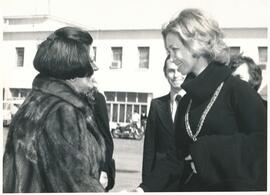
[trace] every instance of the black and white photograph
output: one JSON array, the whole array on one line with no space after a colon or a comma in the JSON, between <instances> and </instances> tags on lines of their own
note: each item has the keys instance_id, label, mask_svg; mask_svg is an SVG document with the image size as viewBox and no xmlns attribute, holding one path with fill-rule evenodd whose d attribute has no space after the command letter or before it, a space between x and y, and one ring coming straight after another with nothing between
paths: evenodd
<instances>
[{"instance_id":1,"label":"black and white photograph","mask_svg":"<svg viewBox=\"0 0 270 195\"><path fill-rule=\"evenodd\" d=\"M1 91L1 106L0 119L2 123L1 134L1 174L0 187L2 193L136 193L221 194L268 194L270 190L268 142L268 103L269 62L268 58L270 5L268 0L1 0Z\"/></svg>"}]
</instances>

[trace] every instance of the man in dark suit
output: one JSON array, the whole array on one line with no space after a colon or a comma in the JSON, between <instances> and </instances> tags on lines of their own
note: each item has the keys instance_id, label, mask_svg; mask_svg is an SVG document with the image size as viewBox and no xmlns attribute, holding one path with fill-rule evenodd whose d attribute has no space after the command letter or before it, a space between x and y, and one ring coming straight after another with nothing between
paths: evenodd
<instances>
[{"instance_id":1,"label":"man in dark suit","mask_svg":"<svg viewBox=\"0 0 270 195\"><path fill-rule=\"evenodd\" d=\"M106 146L106 155L105 159L106 159L104 164L101 168L101 177L105 177L106 182L105 183L104 187L106 191L108 191L112 189L114 185L115 181L115 163L113 157L114 144L110 132L108 115L107 110L105 97L99 92L97 91L94 95L95 99L95 103L94 108L96 120L98 126L105 140ZM100 182L103 184L102 180L100 178Z\"/></svg>"},{"instance_id":2,"label":"man in dark suit","mask_svg":"<svg viewBox=\"0 0 270 195\"><path fill-rule=\"evenodd\" d=\"M106 192L107 192L113 188L115 183L115 162L113 158L114 145L112 137L110 132L109 121L105 98L103 94L99 92L97 88L98 86L95 76L94 74L90 79L89 81L89 85L94 88L96 88L95 92L93 95L95 100L94 109L95 116L96 122L102 134L104 139L105 139L106 149L105 163L101 166L100 182L103 186L104 187ZM97 66L94 61L91 61L91 65L94 71L98 71L99 68ZM90 55L93 60L93 52L91 47L90 49Z\"/></svg>"},{"instance_id":3,"label":"man in dark suit","mask_svg":"<svg viewBox=\"0 0 270 195\"><path fill-rule=\"evenodd\" d=\"M155 168L166 156L166 154L170 148L175 147L174 134L174 128L173 126L176 110L181 97L185 95L185 91L181 89L181 85L185 78L179 71L177 66L170 61L168 56L165 61L163 69L165 76L169 82L170 88L170 92L166 95L152 100L148 117L145 135L144 145L143 160L142 178L142 182L136 191L148 191L146 183L148 183L151 178L152 177L148 177ZM175 191L178 184L176 180L174 184L173 182L165 191Z\"/></svg>"}]
</instances>

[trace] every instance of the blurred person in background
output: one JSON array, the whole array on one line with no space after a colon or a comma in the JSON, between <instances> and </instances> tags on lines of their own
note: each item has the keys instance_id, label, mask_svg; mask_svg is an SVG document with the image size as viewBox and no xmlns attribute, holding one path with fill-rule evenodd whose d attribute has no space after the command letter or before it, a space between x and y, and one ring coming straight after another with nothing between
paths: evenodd
<instances>
[{"instance_id":1,"label":"blurred person in background","mask_svg":"<svg viewBox=\"0 0 270 195\"><path fill-rule=\"evenodd\" d=\"M139 113L135 111L132 115L131 120L131 124L134 125L135 128L138 129L139 129L141 125L140 124L140 118L141 120Z\"/></svg>"},{"instance_id":2,"label":"blurred person in background","mask_svg":"<svg viewBox=\"0 0 270 195\"><path fill-rule=\"evenodd\" d=\"M140 121L141 119L141 127L143 131L145 131L147 120L147 115L145 111L142 111Z\"/></svg>"},{"instance_id":3,"label":"blurred person in background","mask_svg":"<svg viewBox=\"0 0 270 195\"><path fill-rule=\"evenodd\" d=\"M240 54L240 55L231 56L230 62L229 65L230 69L234 72L231 74L236 77L249 83L252 88L257 91L258 91L261 85L262 79L262 72L260 67L256 64L252 58ZM262 100L265 106L267 107L267 101L262 98Z\"/></svg>"},{"instance_id":4,"label":"blurred person in background","mask_svg":"<svg viewBox=\"0 0 270 195\"><path fill-rule=\"evenodd\" d=\"M175 118L176 111L181 98L185 95L185 91L181 88L181 84L184 82L185 76L181 74L177 65L175 65L170 59L168 55L164 63L163 70L165 76L170 86L170 91L167 95L153 99L151 103L150 109L147 122L145 135L144 146L143 159L142 178L142 182L136 191L142 191L146 187L143 183L147 183L153 178L149 177L155 169L160 162L166 157L166 153L170 150L171 147L175 148L175 134L173 125ZM176 191L179 184L179 180L174 181L167 187L162 191Z\"/></svg>"},{"instance_id":5,"label":"blurred person in background","mask_svg":"<svg viewBox=\"0 0 270 195\"><path fill-rule=\"evenodd\" d=\"M36 77L33 82L31 91L18 111L15 115L10 126L4 155L3 166L3 192L15 192L100 192L104 192L106 187L100 183L102 174L107 160L106 147L106 139L103 134L102 126L99 121L96 113L98 109L95 108L95 88L91 87L90 82L93 71L89 54L89 50L93 40L90 34L86 31L73 27L65 27L55 31L44 41L40 45L34 59L34 67L39 73Z\"/></svg>"}]
</instances>

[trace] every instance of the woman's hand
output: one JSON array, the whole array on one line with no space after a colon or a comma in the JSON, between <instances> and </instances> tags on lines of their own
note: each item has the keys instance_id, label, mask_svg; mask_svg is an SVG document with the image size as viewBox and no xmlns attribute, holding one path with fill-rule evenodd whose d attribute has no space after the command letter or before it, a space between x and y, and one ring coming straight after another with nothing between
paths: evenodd
<instances>
[{"instance_id":1,"label":"woman's hand","mask_svg":"<svg viewBox=\"0 0 270 195\"><path fill-rule=\"evenodd\" d=\"M190 164L192 169L195 174L197 174L197 173L194 162L193 163L191 155L189 155L186 157L185 158L186 161L190 161Z\"/></svg>"},{"instance_id":2,"label":"woman's hand","mask_svg":"<svg viewBox=\"0 0 270 195\"><path fill-rule=\"evenodd\" d=\"M99 181L103 187L104 188L106 188L108 185L108 177L106 172L102 171L101 172Z\"/></svg>"}]
</instances>

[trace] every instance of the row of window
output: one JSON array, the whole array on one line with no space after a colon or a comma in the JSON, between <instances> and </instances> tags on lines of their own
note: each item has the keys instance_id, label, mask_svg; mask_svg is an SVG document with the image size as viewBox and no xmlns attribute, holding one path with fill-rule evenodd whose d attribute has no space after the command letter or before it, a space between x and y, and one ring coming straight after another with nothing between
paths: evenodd
<instances>
[{"instance_id":1,"label":"row of window","mask_svg":"<svg viewBox=\"0 0 270 195\"><path fill-rule=\"evenodd\" d=\"M110 68L113 69L121 69L122 67L122 62L123 48L121 47L113 47L111 48L112 54L112 62ZM149 67L149 56L150 48L148 47L138 47L139 64L139 68L143 68L148 69ZM96 56L96 50L97 52L96 46L94 49ZM96 57L95 58L96 60Z\"/></svg>"},{"instance_id":2,"label":"row of window","mask_svg":"<svg viewBox=\"0 0 270 195\"><path fill-rule=\"evenodd\" d=\"M112 103L107 103L107 107L109 119L110 122L123 123L128 123L131 121L132 115L135 113L139 113L137 114L142 115L142 113L147 113L147 104L130 104Z\"/></svg>"},{"instance_id":3,"label":"row of window","mask_svg":"<svg viewBox=\"0 0 270 195\"><path fill-rule=\"evenodd\" d=\"M122 64L123 48L121 47L111 47L112 55L112 62L110 68L113 69L120 69L122 68ZM139 63L139 68L148 69L149 67L149 58L150 48L148 47L138 47ZM258 47L259 63L260 64L266 64L268 60L267 57L267 47ZM24 63L24 47L18 47L16 48L17 60L17 66L19 67L23 67ZM230 47L230 53L233 54L239 54L241 48L239 47ZM93 47L93 52L94 52L93 56L93 60L96 61L97 49L97 47Z\"/></svg>"},{"instance_id":4,"label":"row of window","mask_svg":"<svg viewBox=\"0 0 270 195\"><path fill-rule=\"evenodd\" d=\"M132 116L135 112L141 115L143 113L147 113L148 100L149 93L123 92L118 92L106 91L108 92L104 92L106 98L109 120L112 122L120 122L120 123L124 122L129 123ZM11 95L13 100L20 99L24 99L28 94L31 90L32 89L20 88L10 88ZM3 90L3 99L4 101L5 94L6 92L4 88Z\"/></svg>"},{"instance_id":5,"label":"row of window","mask_svg":"<svg viewBox=\"0 0 270 195\"><path fill-rule=\"evenodd\" d=\"M122 102L139 103L147 103L148 94L147 93L143 93L127 92L105 92L106 100L112 102Z\"/></svg>"},{"instance_id":6,"label":"row of window","mask_svg":"<svg viewBox=\"0 0 270 195\"><path fill-rule=\"evenodd\" d=\"M148 99L148 93L144 93L128 92L115 92L108 91L104 92L106 99L109 102L117 102L124 103L122 102L131 103L147 103ZM25 98L31 90L32 89L26 88L9 88L12 97ZM3 94L5 93L5 89L3 87Z\"/></svg>"},{"instance_id":7,"label":"row of window","mask_svg":"<svg viewBox=\"0 0 270 195\"><path fill-rule=\"evenodd\" d=\"M24 47L18 47L16 48L17 60L17 66L19 67L23 67L24 63Z\"/></svg>"},{"instance_id":8,"label":"row of window","mask_svg":"<svg viewBox=\"0 0 270 195\"><path fill-rule=\"evenodd\" d=\"M107 107L109 119L112 122L122 123L123 122L129 123L131 118L134 113L137 113L141 115L143 113L147 113L148 98L149 94L147 93L124 92L123 92L105 92L105 94L107 102Z\"/></svg>"}]
</instances>

